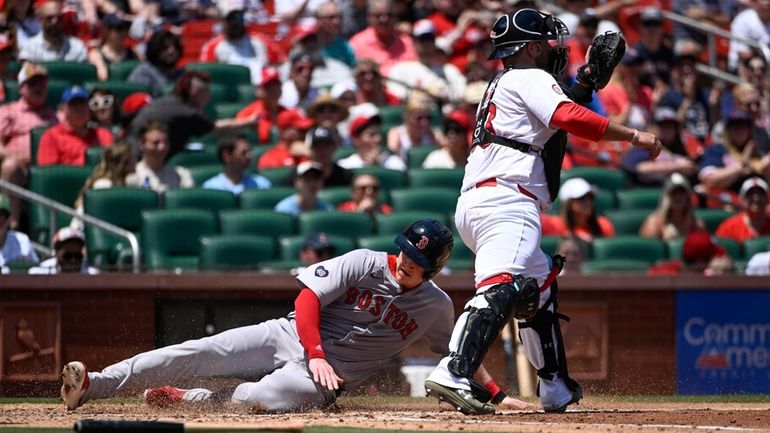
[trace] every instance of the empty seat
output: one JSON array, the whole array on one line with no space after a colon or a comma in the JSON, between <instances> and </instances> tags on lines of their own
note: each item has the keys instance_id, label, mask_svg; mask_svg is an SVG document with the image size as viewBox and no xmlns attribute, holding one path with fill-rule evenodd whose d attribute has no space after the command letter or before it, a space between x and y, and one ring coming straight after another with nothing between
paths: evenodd
<instances>
[{"instance_id":1,"label":"empty seat","mask_svg":"<svg viewBox=\"0 0 770 433\"><path fill-rule=\"evenodd\" d=\"M62 96L64 91L72 86L72 83L68 80L55 79L55 78L49 76L48 85L48 91L47 95L46 100L47 105L51 107L58 107L61 101Z\"/></svg>"},{"instance_id":2,"label":"empty seat","mask_svg":"<svg viewBox=\"0 0 770 433\"><path fill-rule=\"evenodd\" d=\"M275 168L260 170L259 174L267 178L271 183L272 187L291 186L291 181L295 173L296 169L292 167L285 168Z\"/></svg>"},{"instance_id":3,"label":"empty seat","mask_svg":"<svg viewBox=\"0 0 770 433\"><path fill-rule=\"evenodd\" d=\"M770 250L770 236L762 236L752 239L748 239L744 242L745 258L749 259L755 254L760 252L764 252Z\"/></svg>"},{"instance_id":4,"label":"empty seat","mask_svg":"<svg viewBox=\"0 0 770 433\"><path fill-rule=\"evenodd\" d=\"M403 114L405 109L405 105L393 105L391 106L387 106L379 107L379 114L382 119L382 128L386 131L393 127L397 126L403 123Z\"/></svg>"},{"instance_id":5,"label":"empty seat","mask_svg":"<svg viewBox=\"0 0 770 433\"><path fill-rule=\"evenodd\" d=\"M714 233L718 227L720 223L729 217L733 215L732 211L721 209L706 208L704 209L695 209L695 215L699 218L703 220L706 226L707 231Z\"/></svg>"},{"instance_id":6,"label":"empty seat","mask_svg":"<svg viewBox=\"0 0 770 433\"><path fill-rule=\"evenodd\" d=\"M463 272L472 271L474 267L475 256L471 250L464 244L461 238L455 236L452 254L447 265L448 270L452 272Z\"/></svg>"},{"instance_id":7,"label":"empty seat","mask_svg":"<svg viewBox=\"0 0 770 433\"><path fill-rule=\"evenodd\" d=\"M239 209L237 210L229 210L220 212L219 218L220 224L220 230L222 234L235 235L240 234L264 236L269 236L276 239L282 236L287 236L296 234L296 220L292 215L271 210L251 209Z\"/></svg>"},{"instance_id":8,"label":"empty seat","mask_svg":"<svg viewBox=\"0 0 770 433\"><path fill-rule=\"evenodd\" d=\"M429 154L439 147L435 145L425 145L411 148L407 151L407 165L409 169L421 168L423 163Z\"/></svg>"},{"instance_id":9,"label":"empty seat","mask_svg":"<svg viewBox=\"0 0 770 433\"><path fill-rule=\"evenodd\" d=\"M348 157L355 153L355 148L345 146L347 147L339 147L334 153L332 158L335 162L340 160Z\"/></svg>"},{"instance_id":10,"label":"empty seat","mask_svg":"<svg viewBox=\"0 0 770 433\"><path fill-rule=\"evenodd\" d=\"M464 174L464 169L460 168L454 169L427 169L418 168L414 169L410 169L408 173L410 187L439 187L460 190Z\"/></svg>"},{"instance_id":11,"label":"empty seat","mask_svg":"<svg viewBox=\"0 0 770 433\"><path fill-rule=\"evenodd\" d=\"M646 261L649 265L667 257L665 245L661 240L645 238L638 236L625 235L612 238L598 238L594 239L592 244L593 258L597 260L622 259Z\"/></svg>"},{"instance_id":12,"label":"empty seat","mask_svg":"<svg viewBox=\"0 0 770 433\"><path fill-rule=\"evenodd\" d=\"M218 235L204 236L200 238L199 269L204 270L228 271L239 270L257 270L260 263L270 261L276 258L275 240L270 237L238 234L240 235Z\"/></svg>"},{"instance_id":13,"label":"empty seat","mask_svg":"<svg viewBox=\"0 0 770 433\"><path fill-rule=\"evenodd\" d=\"M29 189L50 199L72 208L92 169L85 167L62 165L41 167L30 167ZM49 240L49 229L50 217L48 209L38 204L30 204L30 216L31 238L40 243L47 244ZM70 223L71 217L64 214L57 214L56 226L61 227Z\"/></svg>"},{"instance_id":14,"label":"empty seat","mask_svg":"<svg viewBox=\"0 0 770 433\"><path fill-rule=\"evenodd\" d=\"M632 188L634 189L622 190L617 191L618 208L622 210L634 210L638 209L653 210L657 208L662 193L660 188Z\"/></svg>"},{"instance_id":15,"label":"empty seat","mask_svg":"<svg viewBox=\"0 0 770 433\"><path fill-rule=\"evenodd\" d=\"M365 213L355 213L331 211L311 211L301 213L298 218L299 233L306 235L314 234L323 232L332 235L336 235L357 238L363 236L370 236L373 232L373 222L371 216Z\"/></svg>"},{"instance_id":16,"label":"empty seat","mask_svg":"<svg viewBox=\"0 0 770 433\"><path fill-rule=\"evenodd\" d=\"M233 209L237 207L237 199L235 195L228 191L199 188L191 188L187 189L179 188L166 190L163 196L163 207L168 209L187 208L203 209L212 212L216 215L222 210Z\"/></svg>"},{"instance_id":17,"label":"empty seat","mask_svg":"<svg viewBox=\"0 0 770 433\"><path fill-rule=\"evenodd\" d=\"M622 210L618 211L605 212L605 215L612 223L615 229L616 234L621 235L638 235L641 227L645 220L650 214L650 210Z\"/></svg>"},{"instance_id":18,"label":"empty seat","mask_svg":"<svg viewBox=\"0 0 770 433\"><path fill-rule=\"evenodd\" d=\"M412 188L391 191L391 201L395 211L418 211L448 213L454 212L459 194L459 190L452 190L444 188Z\"/></svg>"},{"instance_id":19,"label":"empty seat","mask_svg":"<svg viewBox=\"0 0 770 433\"><path fill-rule=\"evenodd\" d=\"M37 156L40 140L43 134L50 126L40 126L30 129L30 152L31 150L30 159L30 163L33 167L37 165Z\"/></svg>"},{"instance_id":20,"label":"empty seat","mask_svg":"<svg viewBox=\"0 0 770 433\"><path fill-rule=\"evenodd\" d=\"M599 260L590 260L586 261L581 264L581 271L586 274L626 273L633 274L644 274L650 266L650 263L644 260L622 259L601 259Z\"/></svg>"},{"instance_id":21,"label":"empty seat","mask_svg":"<svg viewBox=\"0 0 770 433\"><path fill-rule=\"evenodd\" d=\"M376 229L377 234L382 235L395 235L403 232L408 227L415 222L421 219L434 219L446 224L446 219L444 214L437 212L406 211L404 212L396 212L389 214L379 214L375 215Z\"/></svg>"},{"instance_id":22,"label":"empty seat","mask_svg":"<svg viewBox=\"0 0 770 433\"><path fill-rule=\"evenodd\" d=\"M95 167L96 165L100 163L103 157L104 152L105 148L101 147L89 147L86 151L86 158L85 165L91 168Z\"/></svg>"},{"instance_id":23,"label":"empty seat","mask_svg":"<svg viewBox=\"0 0 770 433\"><path fill-rule=\"evenodd\" d=\"M625 186L626 178L624 172L614 169L598 167L591 167L579 166L562 172L561 180L562 184L568 180L574 178L583 178L590 184L595 186L601 189L613 192L620 190Z\"/></svg>"},{"instance_id":24,"label":"empty seat","mask_svg":"<svg viewBox=\"0 0 770 433\"><path fill-rule=\"evenodd\" d=\"M148 189L114 187L106 189L86 190L84 194L84 213L95 217L130 231L138 235L142 224L141 211L158 208L158 196L155 191ZM123 252L130 253L130 246L125 238L113 235L92 225L86 224L85 230L89 260L95 266L102 268L108 265L118 264Z\"/></svg>"},{"instance_id":25,"label":"empty seat","mask_svg":"<svg viewBox=\"0 0 770 433\"><path fill-rule=\"evenodd\" d=\"M180 152L172 156L169 160L169 164L177 165L189 168L190 167L209 165L219 165L221 171L221 163L219 160L217 153L216 148L204 148L203 150L197 151L190 151L188 150Z\"/></svg>"},{"instance_id":26,"label":"empty seat","mask_svg":"<svg viewBox=\"0 0 770 433\"><path fill-rule=\"evenodd\" d=\"M109 64L109 81L120 82L125 82L128 78L131 73L135 68L141 64L141 61L137 60L123 60L125 61L116 62Z\"/></svg>"},{"instance_id":27,"label":"empty seat","mask_svg":"<svg viewBox=\"0 0 770 433\"><path fill-rule=\"evenodd\" d=\"M364 248L376 251L381 251L396 255L399 253L399 249L394 242L395 237L390 235L377 235L373 236L367 236L358 238L358 245L360 248Z\"/></svg>"},{"instance_id":28,"label":"empty seat","mask_svg":"<svg viewBox=\"0 0 770 433\"><path fill-rule=\"evenodd\" d=\"M377 177L380 182L381 187L384 189L389 190L406 187L407 181L406 173L398 170L387 169L383 167L365 167L361 168L353 169L354 174L367 173Z\"/></svg>"},{"instance_id":29,"label":"empty seat","mask_svg":"<svg viewBox=\"0 0 770 433\"><path fill-rule=\"evenodd\" d=\"M142 212L142 232L141 241L144 260L145 265L151 270L171 270L175 269L194 270L198 268L200 246L199 241L200 237L216 233L216 220L213 213L199 209L159 209Z\"/></svg>"},{"instance_id":30,"label":"empty seat","mask_svg":"<svg viewBox=\"0 0 770 433\"><path fill-rule=\"evenodd\" d=\"M280 258L284 261L294 261L298 260L300 249L301 251L302 244L306 236L302 235L295 236L281 237L279 241L280 245ZM355 249L355 243L353 239L343 236L329 235L328 237L329 243L335 247L336 251L336 255L341 255Z\"/></svg>"},{"instance_id":31,"label":"empty seat","mask_svg":"<svg viewBox=\"0 0 770 433\"><path fill-rule=\"evenodd\" d=\"M209 179L219 174L222 170L222 166L219 164L213 164L209 165L203 165L197 166L187 167L191 175L196 186L201 186Z\"/></svg>"},{"instance_id":32,"label":"empty seat","mask_svg":"<svg viewBox=\"0 0 770 433\"><path fill-rule=\"evenodd\" d=\"M556 254L559 243L564 239L558 236L542 236L541 241L541 248L543 252L547 255L551 256Z\"/></svg>"},{"instance_id":33,"label":"empty seat","mask_svg":"<svg viewBox=\"0 0 770 433\"><path fill-rule=\"evenodd\" d=\"M246 104L239 102L230 102L226 103L219 103L214 106L215 118L220 119L234 118L240 110L244 108Z\"/></svg>"},{"instance_id":34,"label":"empty seat","mask_svg":"<svg viewBox=\"0 0 770 433\"><path fill-rule=\"evenodd\" d=\"M245 190L240 197L240 207L243 209L254 209L273 210L277 203L296 192L295 188L283 187L275 187L263 190L257 189Z\"/></svg>"},{"instance_id":35,"label":"empty seat","mask_svg":"<svg viewBox=\"0 0 770 433\"><path fill-rule=\"evenodd\" d=\"M44 65L47 69L49 79L67 81L71 84L83 85L86 81L95 81L98 79L96 69L92 64L85 62L59 61L44 62Z\"/></svg>"}]
</instances>

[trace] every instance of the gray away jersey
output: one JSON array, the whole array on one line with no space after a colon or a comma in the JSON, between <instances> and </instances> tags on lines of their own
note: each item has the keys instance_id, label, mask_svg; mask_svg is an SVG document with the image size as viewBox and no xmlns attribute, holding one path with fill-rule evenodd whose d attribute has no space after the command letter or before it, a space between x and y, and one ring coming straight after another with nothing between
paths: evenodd
<instances>
[{"instance_id":1,"label":"gray away jersey","mask_svg":"<svg viewBox=\"0 0 770 433\"><path fill-rule=\"evenodd\" d=\"M395 257L382 252L360 249L329 260L310 266L297 277L301 286L311 289L318 297L321 305L320 326L322 345L327 358L337 373L350 385L375 373L388 360L396 356L411 344L423 336L427 337L434 352L441 354L447 353L454 322L453 306L449 296L430 280L423 282L419 287L403 293L394 275L395 267Z\"/></svg>"}]
</instances>

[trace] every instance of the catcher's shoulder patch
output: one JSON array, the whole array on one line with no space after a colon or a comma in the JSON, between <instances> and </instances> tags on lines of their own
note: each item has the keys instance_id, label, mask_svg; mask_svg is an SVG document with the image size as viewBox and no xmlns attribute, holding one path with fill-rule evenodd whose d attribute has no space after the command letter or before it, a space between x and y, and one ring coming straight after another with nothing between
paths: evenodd
<instances>
[{"instance_id":1,"label":"catcher's shoulder patch","mask_svg":"<svg viewBox=\"0 0 770 433\"><path fill-rule=\"evenodd\" d=\"M560 86L556 83L552 84L552 89L558 94L563 95L564 93Z\"/></svg>"},{"instance_id":2,"label":"catcher's shoulder patch","mask_svg":"<svg viewBox=\"0 0 770 433\"><path fill-rule=\"evenodd\" d=\"M329 271L327 270L322 266L318 266L315 270L314 275L321 278L327 277L329 275Z\"/></svg>"}]
</instances>

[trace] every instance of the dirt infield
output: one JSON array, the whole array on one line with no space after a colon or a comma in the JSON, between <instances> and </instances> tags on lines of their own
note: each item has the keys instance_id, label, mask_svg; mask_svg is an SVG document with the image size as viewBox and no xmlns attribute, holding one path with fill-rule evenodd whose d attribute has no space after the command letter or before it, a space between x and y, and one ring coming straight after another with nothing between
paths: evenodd
<instances>
[{"instance_id":1,"label":"dirt infield","mask_svg":"<svg viewBox=\"0 0 770 433\"><path fill-rule=\"evenodd\" d=\"M442 431L498 432L506 431L527 432L603 433L608 432L693 431L770 432L770 403L669 403L613 401L609 399L588 397L564 414L548 414L532 411L507 411L491 416L464 416L428 399L389 399L385 398L341 399L334 409L324 412L318 411L302 414L260 414L234 407L186 407L173 410L154 409L134 400L116 403L89 403L73 412L67 412L63 405L43 404L0 404L0 427L70 427L78 419L133 419L166 420L199 424L235 425L284 424L314 426L354 427L364 429L392 429Z\"/></svg>"}]
</instances>

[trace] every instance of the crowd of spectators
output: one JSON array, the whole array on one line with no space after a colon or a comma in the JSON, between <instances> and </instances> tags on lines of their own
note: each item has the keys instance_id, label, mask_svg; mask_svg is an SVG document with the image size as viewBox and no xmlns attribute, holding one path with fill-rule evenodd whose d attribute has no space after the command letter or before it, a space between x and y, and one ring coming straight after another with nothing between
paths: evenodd
<instances>
[{"instance_id":1,"label":"crowd of spectators","mask_svg":"<svg viewBox=\"0 0 770 433\"><path fill-rule=\"evenodd\" d=\"M373 175L354 175L353 170L372 166L407 172L410 152L419 147L432 149L423 162L423 168L459 169L464 166L475 121L475 111L488 81L501 69L500 61L488 61L490 29L499 13L530 6L557 14L569 27L570 58L562 81L571 82L596 34L610 30L623 32L629 47L606 88L596 94L590 108L624 124L659 135L665 149L657 160L617 142L587 142L570 136L564 167L597 166L624 171L634 186L662 188L660 206L640 225L639 236L668 241L708 230L695 213L697 208L720 207L737 212L710 235L743 241L770 233L766 210L770 177L770 78L767 57L770 40L770 1L752 0L665 2L667 10L725 29L762 47L717 39L715 69L736 76L731 82L707 74L697 65L711 61L705 33L664 19L663 5L653 0L633 1L430 0L415 2L400 0L273 0L111 1L16 0L0 2L0 179L27 187L31 165L85 165L88 148L101 147L106 151L83 189L127 186L162 191L198 186L241 194L245 189L293 186L297 192L279 202L275 210L296 215L304 211L336 209L317 195L326 187L350 186L352 196L336 210L374 214L393 212L379 193L382 181ZM543 213L543 235L565 237L563 251L574 257L585 257L584 243L616 234L611 222L596 209L597 188L581 178L567 180L559 194L559 213ZM204 68L186 68L191 63L217 63L246 66L254 95L229 115L216 115L211 103L215 90L234 84L218 81ZM216 153L223 170L197 186L189 169L173 162L175 156L201 149L200 138L213 135L219 137ZM2 195L0 213L6 232L4 249L26 227L19 199ZM95 81L54 86L62 78L45 65L59 60L93 65ZM145 90L123 95L110 87L117 65L133 65L122 80ZM294 174L287 185L274 185L258 172L287 167ZM33 147L32 132L38 127L48 127ZM394 121L393 108L402 116Z\"/></svg>"}]
</instances>

